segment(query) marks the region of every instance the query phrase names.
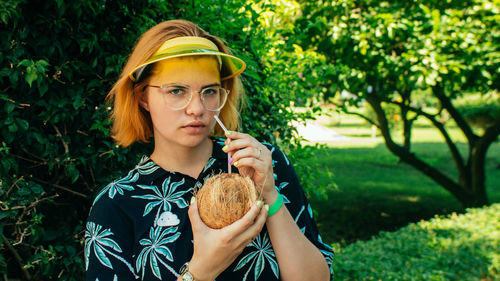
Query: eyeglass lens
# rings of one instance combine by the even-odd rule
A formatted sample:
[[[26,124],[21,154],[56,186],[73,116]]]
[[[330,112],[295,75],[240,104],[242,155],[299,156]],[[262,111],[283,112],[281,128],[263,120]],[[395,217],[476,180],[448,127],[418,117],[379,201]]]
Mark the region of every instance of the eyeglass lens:
[[[193,92],[197,92],[185,87],[171,86],[161,86],[162,91],[164,100],[167,106],[175,110],[179,110],[185,108],[190,102],[193,97]],[[219,86],[215,86],[202,89],[199,93],[202,103],[206,110],[212,111],[216,111],[220,110],[223,106],[226,100],[227,96],[227,90]]]

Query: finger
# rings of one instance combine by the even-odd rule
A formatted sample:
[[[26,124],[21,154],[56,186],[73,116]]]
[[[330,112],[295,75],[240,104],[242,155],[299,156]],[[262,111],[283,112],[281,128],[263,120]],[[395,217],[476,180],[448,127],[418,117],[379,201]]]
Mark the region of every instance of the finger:
[[[260,233],[267,220],[268,208],[263,207],[260,212],[253,225],[246,230],[241,236],[242,242],[245,246],[251,243]]]
[[[251,137],[247,137],[245,138],[235,139],[231,139],[231,141],[226,144],[227,146],[227,150],[230,151],[235,151],[246,148],[247,147],[258,147],[261,145],[258,141]]]
[[[267,148],[263,146],[259,146],[255,147],[251,146],[238,150],[233,153],[233,159],[237,160],[238,159],[247,157],[251,157],[262,160],[269,159],[271,158],[270,152]]]
[[[233,157],[233,161],[234,161],[233,165],[238,168],[246,167],[250,167],[260,172],[264,172],[267,171],[267,166],[265,161],[251,157],[249,157],[237,159]]]
[[[243,217],[231,224],[227,226],[226,227],[227,230],[233,233],[234,236],[238,235],[243,232],[247,229],[254,224],[255,220],[260,213],[260,211],[262,208],[263,201],[258,201],[254,203],[254,204],[251,208]]]
[[[193,232],[194,233],[203,228],[208,228],[201,219],[197,206],[196,197],[192,197],[195,199],[191,201],[191,204],[188,210],[188,215],[192,226]]]
[[[261,231],[263,227],[267,220],[268,208],[264,207],[262,208],[261,208],[260,212],[254,223],[248,230],[252,235],[252,237],[254,237],[258,235]]]
[[[248,137],[252,137],[251,136],[245,133],[243,133],[235,131],[231,131],[229,134],[225,134],[226,136],[227,137],[231,139],[239,139]]]

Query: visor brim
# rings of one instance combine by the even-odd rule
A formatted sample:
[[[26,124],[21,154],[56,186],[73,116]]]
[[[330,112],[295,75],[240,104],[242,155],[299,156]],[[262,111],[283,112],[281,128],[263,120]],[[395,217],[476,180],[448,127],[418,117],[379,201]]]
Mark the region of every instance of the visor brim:
[[[172,52],[156,55],[149,59],[144,63],[138,66],[132,71],[129,73],[129,77],[133,82],[137,81],[145,67],[151,64],[164,60],[174,58],[184,57],[191,56],[216,56],[220,58],[222,63],[221,70],[221,80],[226,80],[236,76],[244,71],[246,65],[244,61],[234,56],[216,51],[202,48],[196,48],[198,49],[187,50],[176,52]]]

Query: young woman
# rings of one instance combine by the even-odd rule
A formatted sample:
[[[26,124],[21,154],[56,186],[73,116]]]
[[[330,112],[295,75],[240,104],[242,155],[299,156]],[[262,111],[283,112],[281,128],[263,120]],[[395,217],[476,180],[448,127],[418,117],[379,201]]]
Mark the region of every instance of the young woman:
[[[114,104],[112,116],[114,137],[117,143],[125,147],[135,142],[147,142],[151,136],[154,140],[154,149],[149,157],[144,156],[136,167],[104,188],[95,198],[86,227],[85,252],[87,280],[219,280],[329,280],[333,252],[320,238],[310,207],[291,164],[279,149],[269,144],[260,143],[250,135],[233,131],[226,134],[230,141],[215,137],[225,135],[214,119],[216,114],[230,131],[238,127],[238,103],[242,93],[238,75],[245,69],[245,63],[231,54],[221,40],[208,34],[189,21],[173,20],[161,23],[147,31],[140,39],[108,97]],[[202,222],[192,193],[195,188],[201,188],[205,180],[213,174],[228,171],[228,161],[234,171],[249,176],[262,191],[263,201],[258,201],[245,216],[228,226],[220,229],[211,229]],[[232,153],[232,159],[228,160],[228,151]]]

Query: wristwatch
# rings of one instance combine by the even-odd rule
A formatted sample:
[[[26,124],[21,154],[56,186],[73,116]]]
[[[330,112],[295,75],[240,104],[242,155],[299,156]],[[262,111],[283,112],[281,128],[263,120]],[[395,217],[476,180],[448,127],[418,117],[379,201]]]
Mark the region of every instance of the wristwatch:
[[[180,277],[182,281],[196,281],[192,275],[189,271],[189,262],[186,262],[181,268],[180,273],[181,271],[181,273]]]

